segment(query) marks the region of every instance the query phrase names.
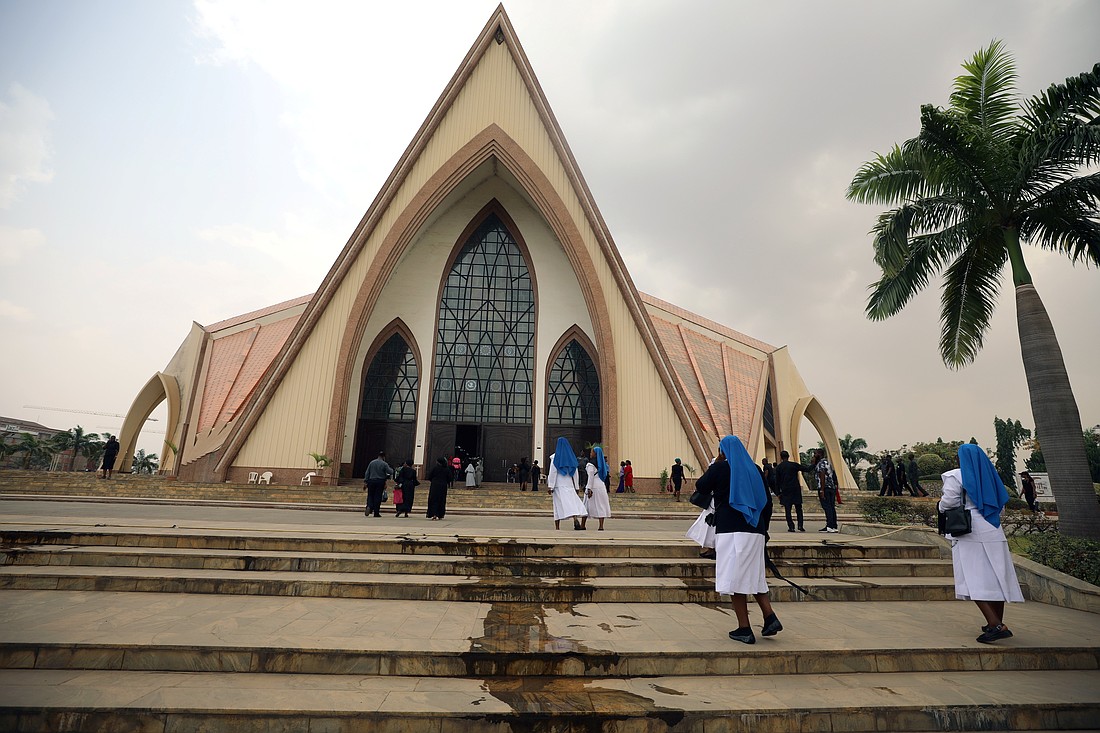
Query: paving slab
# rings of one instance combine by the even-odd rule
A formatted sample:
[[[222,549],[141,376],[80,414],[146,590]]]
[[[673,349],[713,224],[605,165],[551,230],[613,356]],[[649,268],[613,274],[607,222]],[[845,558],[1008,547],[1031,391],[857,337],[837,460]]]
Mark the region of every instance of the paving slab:
[[[506,730],[519,723],[526,730],[554,730],[552,723],[567,723],[566,730],[620,730],[619,721],[661,722],[661,727],[630,725],[626,730],[735,731],[750,723],[752,731],[829,730],[833,731],[1088,728],[1100,721],[1100,672],[987,672],[669,677],[620,679],[536,678],[491,679],[334,675],[36,671],[0,671],[0,720],[24,731],[53,713],[100,715],[119,723],[152,715],[162,715],[162,730],[240,730],[238,718],[249,720],[248,730],[265,730],[257,725],[293,718],[300,729],[442,731],[440,717],[451,720],[450,730]]]

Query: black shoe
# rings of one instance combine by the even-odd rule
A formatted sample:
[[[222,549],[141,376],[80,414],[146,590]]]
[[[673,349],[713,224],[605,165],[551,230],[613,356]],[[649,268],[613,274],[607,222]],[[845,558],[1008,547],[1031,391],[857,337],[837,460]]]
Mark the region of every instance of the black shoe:
[[[716,550],[707,548],[703,551],[699,553],[699,557],[705,559],[716,560]]]
[[[992,627],[990,627],[975,639],[981,643],[990,643],[997,640],[1013,637],[1013,633],[1006,627],[1002,624]]]
[[[828,532],[831,530],[827,527],[825,527],[818,530],[820,532]]]
[[[381,518],[382,515],[380,513],[376,513],[372,515],[376,518]]]
[[[773,613],[766,619],[763,627],[762,634],[764,636],[773,636],[784,629],[776,614]]]
[[[806,531],[804,527],[799,527],[798,530],[798,532],[804,532]]]
[[[729,632],[729,639],[747,644],[754,644],[756,640],[755,636],[750,627],[742,627]]]
[[[794,526],[789,526],[787,531],[790,532],[795,532],[796,530]]]

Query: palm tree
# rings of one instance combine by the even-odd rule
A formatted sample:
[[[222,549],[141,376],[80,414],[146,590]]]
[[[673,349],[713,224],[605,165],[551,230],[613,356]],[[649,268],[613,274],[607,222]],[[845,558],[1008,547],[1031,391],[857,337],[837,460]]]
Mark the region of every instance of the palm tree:
[[[147,454],[144,449],[139,449],[134,455],[131,469],[133,473],[153,474],[158,468],[158,456],[155,454]]]
[[[894,316],[936,274],[943,270],[940,351],[945,364],[956,369],[971,363],[980,349],[996,302],[1002,270],[1008,262],[1015,287],[1019,336],[1035,424],[1043,436],[1050,476],[1058,496],[1061,530],[1070,535],[1100,538],[1100,511],[1089,477],[1079,415],[1055,332],[1025,264],[1021,241],[1062,254],[1074,261],[1100,265],[1100,222],[1097,218],[1100,174],[1083,172],[1100,161],[1100,64],[1021,103],[1016,96],[1014,61],[997,40],[963,64],[966,73],[956,78],[948,109],[922,105],[920,135],[862,165],[847,191],[848,198],[861,203],[897,205],[880,215],[873,229],[875,259],[882,276],[872,287],[866,310],[872,321]]]
[[[851,434],[847,434],[839,440],[842,458],[849,468],[853,476],[857,476],[857,467],[860,462],[865,460],[869,462],[873,463],[873,456],[865,450],[868,446],[866,440],[862,438],[854,438]]]
[[[30,433],[25,432],[20,434],[20,439],[16,446],[16,452],[21,453],[21,467],[25,470],[40,466],[48,462],[55,453],[51,441],[45,441]]]
[[[83,427],[77,426],[54,436],[54,443],[59,451],[72,450],[72,455],[69,462],[68,471],[74,470],[75,461],[78,454],[87,456],[93,444],[99,441],[99,435],[95,433],[85,433]]]

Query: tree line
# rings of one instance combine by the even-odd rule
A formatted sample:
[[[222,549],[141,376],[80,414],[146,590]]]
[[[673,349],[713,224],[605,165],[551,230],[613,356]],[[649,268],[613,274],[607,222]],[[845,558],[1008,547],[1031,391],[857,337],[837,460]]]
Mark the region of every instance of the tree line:
[[[70,471],[76,470],[76,459],[81,456],[98,467],[102,458],[107,441],[114,436],[109,433],[88,433],[78,425],[45,439],[28,432],[19,433],[14,439],[0,440],[0,462],[6,464],[11,463],[25,470],[45,470],[53,467],[57,455],[70,450],[65,470]],[[159,469],[158,455],[140,449],[135,453],[132,468],[133,473],[153,474]]]

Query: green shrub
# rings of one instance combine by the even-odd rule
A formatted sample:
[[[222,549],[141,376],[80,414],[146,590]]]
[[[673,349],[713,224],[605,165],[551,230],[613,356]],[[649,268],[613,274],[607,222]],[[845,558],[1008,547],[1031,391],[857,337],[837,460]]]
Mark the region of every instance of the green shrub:
[[[876,492],[876,493],[881,490],[881,484],[879,476],[879,472],[876,469],[872,468],[867,470],[866,475],[866,480],[865,482],[867,491]]]
[[[1030,559],[1094,585],[1100,585],[1100,541],[1066,536],[1056,532],[1045,532],[1031,536],[1027,554]]]
[[[883,497],[873,496],[860,498],[858,502],[860,512],[866,521],[883,524],[900,525],[922,525],[932,527],[938,527],[938,511],[935,503],[926,501],[914,501],[901,497]]]
[[[1026,501],[1019,498],[1010,498],[1006,507],[1009,510],[1025,510],[1029,509]]]
[[[945,470],[945,460],[940,456],[933,453],[926,453],[917,457],[916,459],[921,475],[930,474],[938,476]]]

